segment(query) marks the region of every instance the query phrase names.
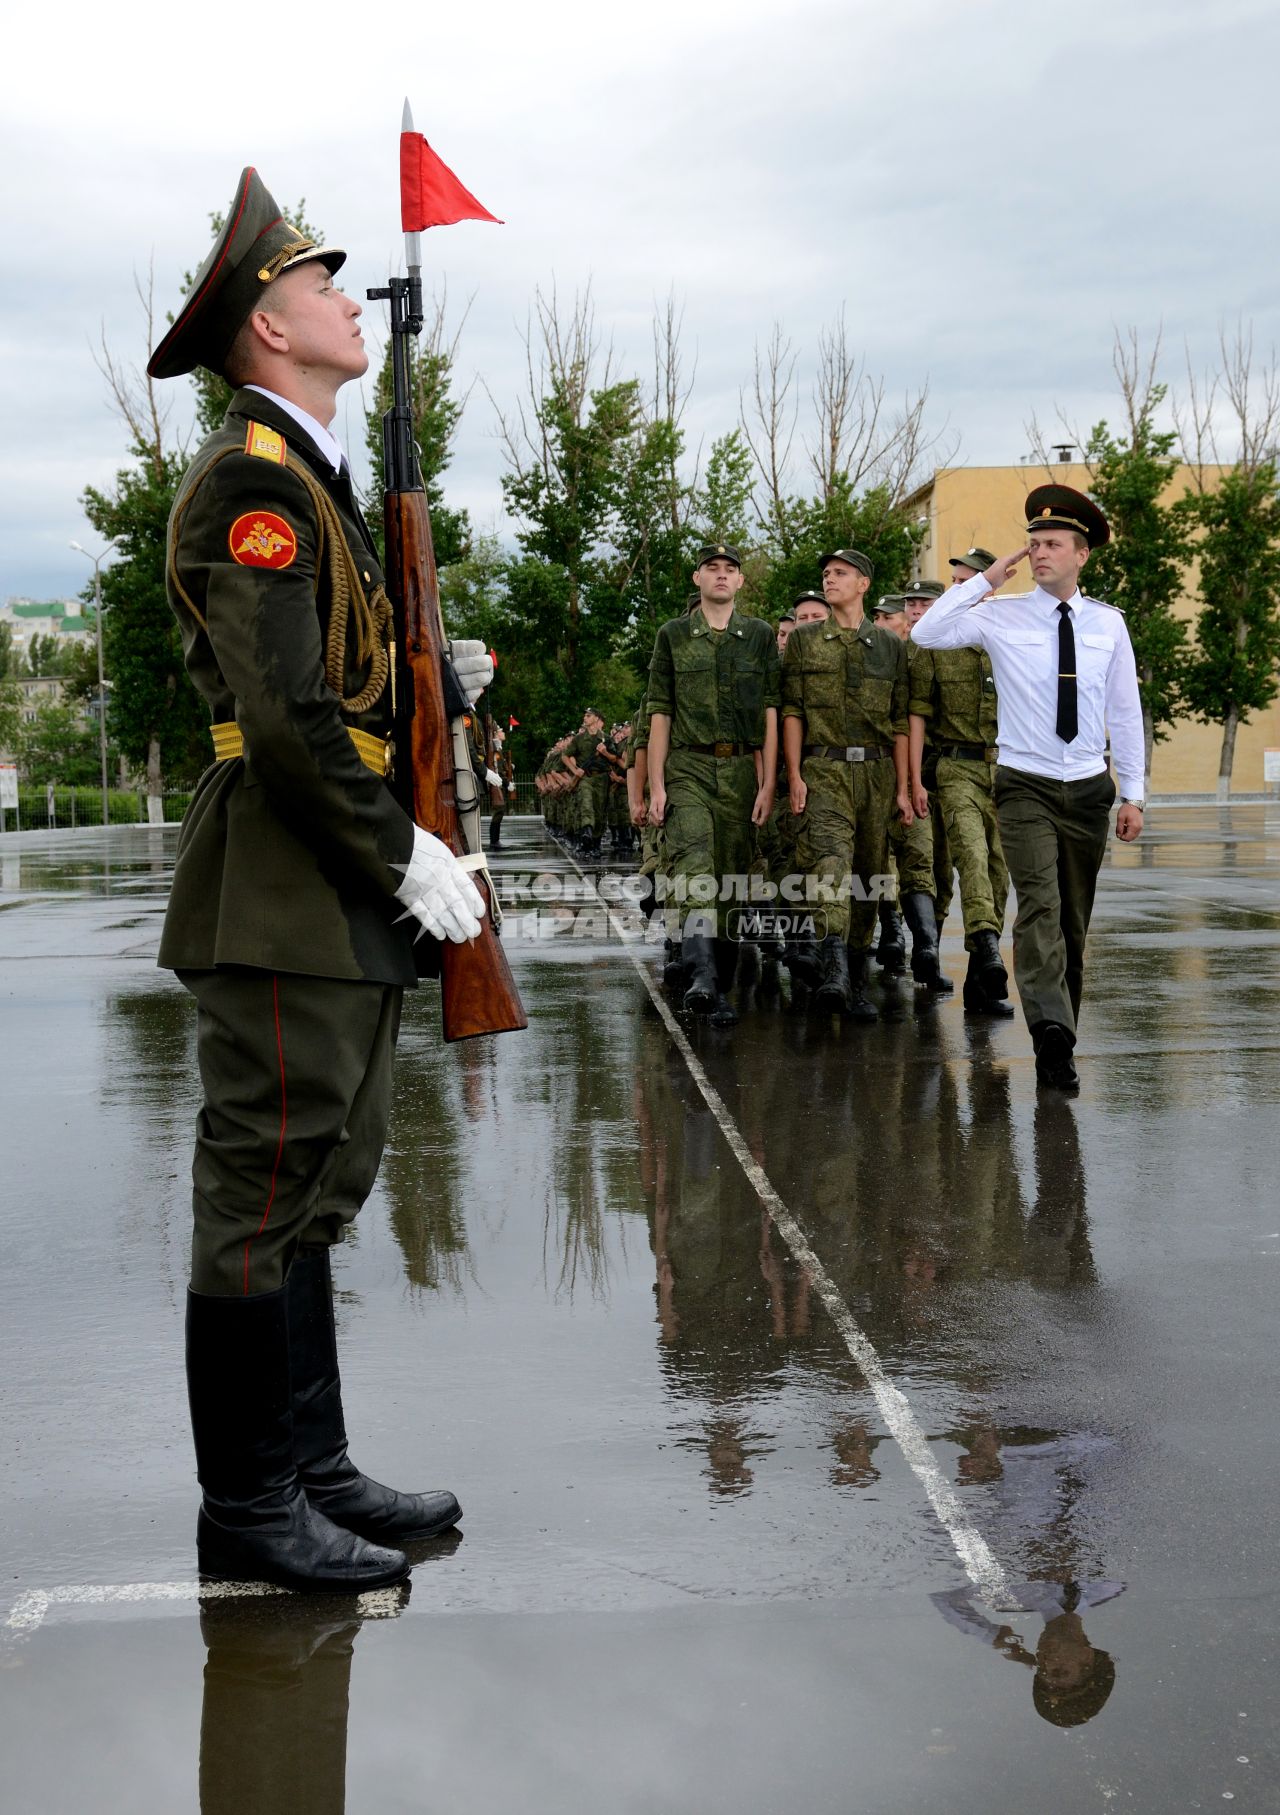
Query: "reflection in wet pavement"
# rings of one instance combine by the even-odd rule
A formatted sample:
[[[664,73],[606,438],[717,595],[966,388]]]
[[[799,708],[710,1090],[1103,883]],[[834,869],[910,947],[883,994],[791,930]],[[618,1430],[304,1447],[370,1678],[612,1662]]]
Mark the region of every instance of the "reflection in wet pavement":
[[[468,1509],[462,1542],[423,1561],[399,1615],[362,1624],[349,1606],[283,1600],[155,1607],[53,1605],[25,1640],[0,1640],[0,1729],[15,1808],[56,1809],[987,1809],[1030,1794],[1041,1808],[1267,1806],[1277,1795],[1272,1669],[1275,1533],[1269,1478],[1277,1415],[1274,1303],[1280,817],[1254,807],[1162,809],[1138,850],[1115,851],[1098,897],[1077,1101],[1036,1096],[1026,1033],[904,997],[876,1029],[832,1028],[749,1002],[736,1034],[690,1030],[709,1081],[923,1426],[945,1478],[1018,1592],[1019,1611],[992,1609],[972,1589],[817,1294],[750,1186],[624,953],[597,915],[533,939],[514,913],[508,944],[532,1022],[527,1035],[442,1048],[435,994],[422,990],[405,1016],[390,1148],[377,1191],[335,1266],[350,1421],[363,1467],[408,1486],[455,1485]],[[188,999],[152,963],[174,831],[119,828],[0,839],[0,1073],[5,1173],[1,1489],[9,1597],[61,1584],[189,1581],[195,1500],[180,1364],[194,1068]],[[508,822],[504,874],[555,881],[572,872],[528,822]]]

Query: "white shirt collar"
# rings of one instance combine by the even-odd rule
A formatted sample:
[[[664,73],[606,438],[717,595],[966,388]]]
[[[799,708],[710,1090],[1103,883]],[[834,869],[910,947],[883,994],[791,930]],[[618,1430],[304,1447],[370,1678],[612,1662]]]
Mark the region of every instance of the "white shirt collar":
[[[344,457],[342,446],[327,428],[296,404],[265,387],[255,384],[248,384],[244,388],[266,397],[293,419],[312,441],[317,449],[331,465],[336,476],[341,470]]]
[[[1066,601],[1059,601],[1057,597],[1051,594],[1037,585],[1034,590],[1033,596],[1048,613],[1056,613],[1060,603],[1064,602],[1068,604],[1074,614],[1084,602],[1083,596],[1077,588],[1074,594]]]

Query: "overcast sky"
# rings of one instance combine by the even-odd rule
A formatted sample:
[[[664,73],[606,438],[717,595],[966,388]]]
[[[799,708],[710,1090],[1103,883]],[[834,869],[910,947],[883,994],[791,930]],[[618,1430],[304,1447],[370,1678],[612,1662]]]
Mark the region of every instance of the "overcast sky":
[[[446,275],[453,304],[475,295],[458,354],[462,384],[481,373],[498,400],[514,400],[522,384],[522,330],[535,286],[593,287],[599,325],[628,370],[648,370],[652,306],[672,289],[684,312],[684,353],[698,369],[686,425],[694,445],[733,426],[754,350],[777,318],[800,350],[805,391],[818,329],[845,303],[850,334],[895,394],[929,382],[933,428],[949,432],[957,463],[1006,463],[1024,454],[1029,414],[1086,424],[1116,409],[1110,361],[1114,325],[1164,333],[1169,377],[1212,360],[1220,327],[1244,312],[1265,351],[1278,333],[1276,68],[1280,65],[1280,9],[1261,0],[1085,0],[1060,11],[1001,0],[787,0],[654,0],[628,9],[557,0],[541,4],[279,5],[250,11],[120,4],[23,13],[7,27],[3,224],[0,596],[74,594],[88,572],[67,541],[95,542],[77,501],[86,482],[107,483],[127,451],[90,351],[101,331],[118,357],[138,357],[143,329],[133,279],[153,262],[161,317],[209,247],[208,214],[229,204],[242,165],[254,163],[279,202],[296,203],[350,256],[342,282],[357,295],[399,259],[397,137],[403,95],[435,148],[506,226],[466,224],[427,235],[428,276]],[[492,406],[475,387],[446,487],[480,527],[504,529]],[[360,460],[363,412],[355,391],[336,425]],[[166,384],[176,434],[191,421],[189,385]]]

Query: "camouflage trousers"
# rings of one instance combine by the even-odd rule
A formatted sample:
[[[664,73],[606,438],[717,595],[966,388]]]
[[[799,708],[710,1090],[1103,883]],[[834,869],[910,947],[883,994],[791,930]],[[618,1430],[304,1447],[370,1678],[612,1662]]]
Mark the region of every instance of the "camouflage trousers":
[[[700,907],[713,916],[716,935],[727,936],[734,898],[721,899],[725,878],[740,878],[745,891],[753,857],[752,812],[757,791],[755,763],[751,755],[723,759],[679,749],[670,752],[665,767],[667,803],[664,831],[670,898],[687,916]]]
[[[895,769],[888,758],[854,765],[816,757],[805,760],[801,770],[808,789],[808,802],[800,824],[797,845],[798,869],[832,886],[836,899],[818,904],[824,910],[828,933],[842,935],[853,952],[869,950],[877,920],[878,904],[877,881],[887,873],[890,822],[895,812]]]
[[[608,784],[607,774],[587,776],[579,782],[575,797],[578,802],[576,828],[579,832],[600,835],[606,828]]]
[[[607,779],[607,791],[606,824],[611,829],[624,829],[629,826],[630,820],[625,783],[615,783]]]
[[[755,851],[751,872],[754,877],[764,879],[779,888],[784,880],[797,871],[797,842],[804,815],[797,816],[791,810],[786,781],[784,777],[779,779],[774,807],[766,823],[755,830]]]
[[[994,765],[966,759],[940,758],[938,763],[935,799],[939,800],[951,853],[958,874],[966,946],[972,950],[972,936],[981,931],[1002,932],[1010,882],[997,826],[993,793]]]
[[[641,831],[641,861],[638,872],[641,877],[654,877],[666,873],[665,858],[665,834],[663,829],[646,822]]]
[[[899,894],[920,893],[933,897],[935,888],[933,824],[931,818],[916,818],[908,826],[894,809],[890,819],[888,833],[890,850],[897,874]]]

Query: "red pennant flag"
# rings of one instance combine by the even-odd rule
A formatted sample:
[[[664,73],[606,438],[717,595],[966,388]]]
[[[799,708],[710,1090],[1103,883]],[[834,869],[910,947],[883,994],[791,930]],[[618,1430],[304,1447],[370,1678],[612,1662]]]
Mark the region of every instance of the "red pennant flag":
[[[509,716],[509,729],[518,728],[520,721],[513,716]]]
[[[495,674],[498,667],[498,656],[496,650],[491,648],[488,653],[492,662]]]
[[[400,157],[401,172],[402,230],[408,233],[423,231],[434,226],[452,224],[469,218],[503,224],[479,203],[431,148],[422,134],[407,131],[401,133]]]

